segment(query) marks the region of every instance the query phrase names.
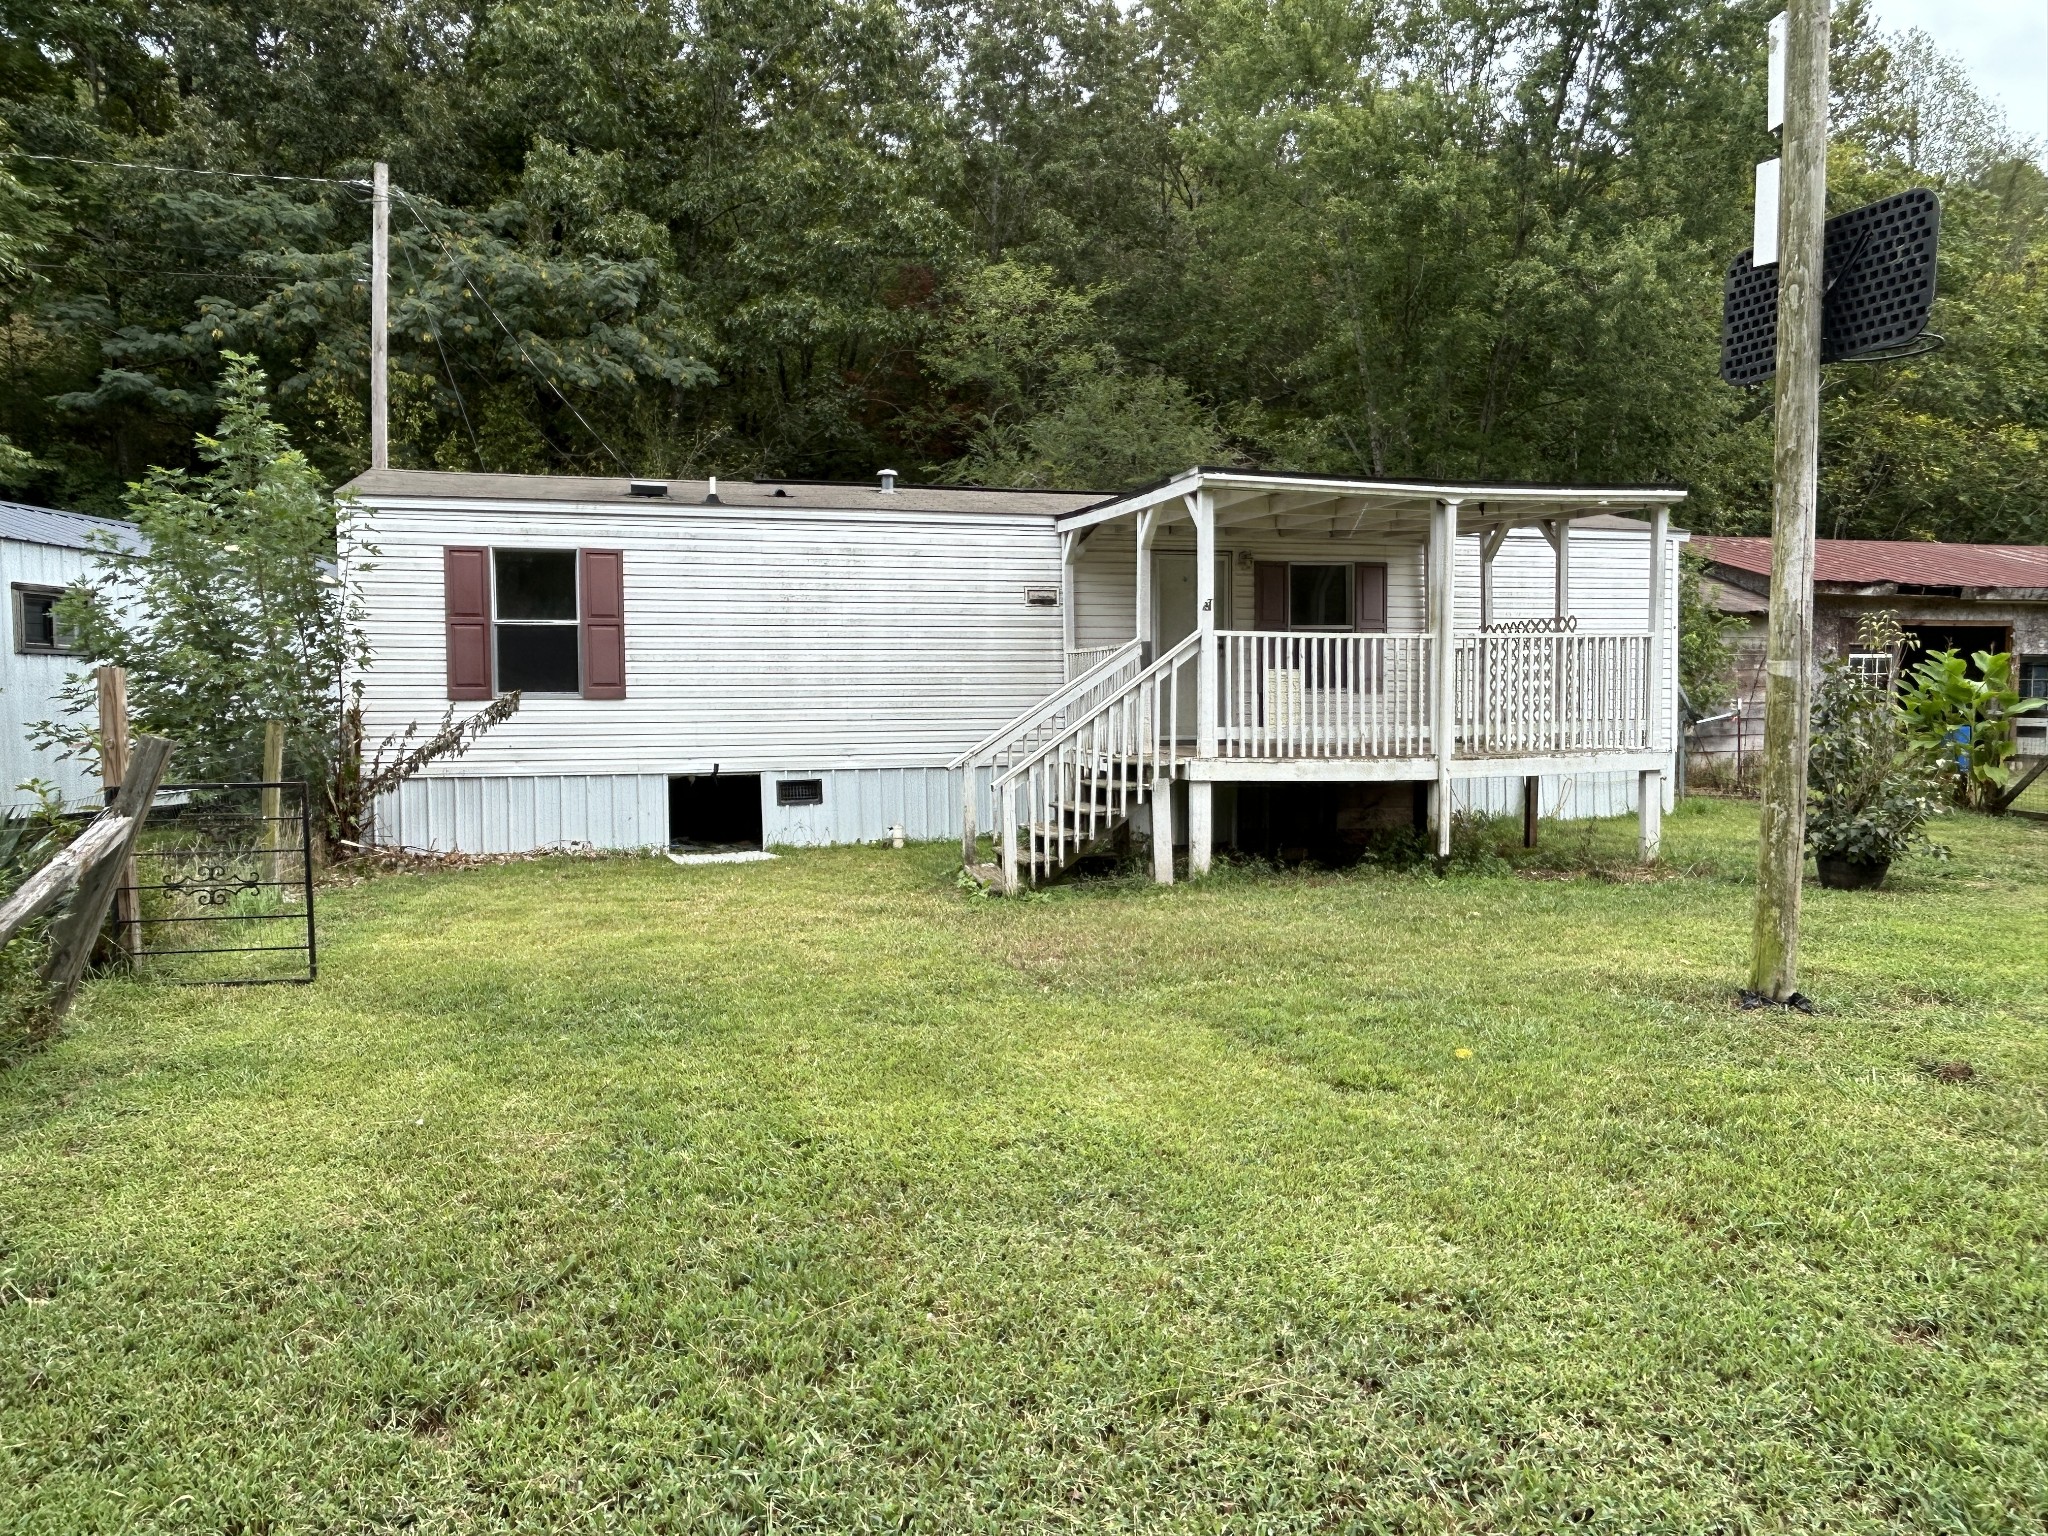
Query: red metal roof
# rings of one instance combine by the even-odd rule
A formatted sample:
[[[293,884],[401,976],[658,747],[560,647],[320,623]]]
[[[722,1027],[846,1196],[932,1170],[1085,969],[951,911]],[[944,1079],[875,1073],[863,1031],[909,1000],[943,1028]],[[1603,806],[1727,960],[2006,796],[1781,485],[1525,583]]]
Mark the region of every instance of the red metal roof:
[[[1855,585],[1895,583],[1925,586],[2048,589],[2048,546],[2006,545],[1821,539],[1816,542],[1816,582]],[[1695,537],[1693,545],[1710,560],[1734,568],[1767,575],[1771,567],[1771,540],[1763,537]]]

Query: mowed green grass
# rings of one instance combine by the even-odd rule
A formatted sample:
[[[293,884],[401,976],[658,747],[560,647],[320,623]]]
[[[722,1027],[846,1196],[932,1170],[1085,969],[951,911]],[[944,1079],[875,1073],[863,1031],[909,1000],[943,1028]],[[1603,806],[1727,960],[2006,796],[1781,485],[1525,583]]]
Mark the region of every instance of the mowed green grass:
[[[95,983],[58,1041],[0,1075],[0,1531],[86,1531],[2040,1531],[2048,1512],[2048,824],[1966,818],[1944,828],[1954,859],[1903,865],[1881,894],[1811,893],[1805,977],[1820,1014],[1739,1012],[1754,809],[1696,800],[1666,824],[1673,877],[1640,884],[1495,874],[1224,877],[1199,887],[1105,883],[1007,903],[961,894],[946,848],[820,850],[736,868],[561,860],[376,882],[323,895],[323,977],[313,989],[179,990]],[[1624,847],[1620,823],[1550,833],[1551,848]],[[1964,1061],[1968,1081],[1940,1082],[1922,1063]]]

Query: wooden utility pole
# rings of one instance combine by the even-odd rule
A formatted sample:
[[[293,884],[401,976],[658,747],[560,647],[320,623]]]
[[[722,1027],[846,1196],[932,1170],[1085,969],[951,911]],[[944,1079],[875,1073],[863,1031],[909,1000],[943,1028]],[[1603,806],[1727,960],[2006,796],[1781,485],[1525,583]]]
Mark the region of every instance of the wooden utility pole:
[[[130,735],[124,667],[103,665],[95,669],[102,783],[109,804],[126,779],[130,755]],[[131,957],[141,950],[138,897],[133,888],[136,878],[132,860],[123,863],[114,899],[117,942]]]
[[[1812,664],[1813,573],[1816,527],[1827,137],[1829,0],[1790,0],[1787,26],[1785,119],[1779,209],[1779,254],[1773,482],[1773,553],[1765,691],[1765,744],[1762,771],[1762,816],[1750,989],[1771,1001],[1787,1001],[1795,995],[1805,834]]]
[[[370,410],[371,469],[389,468],[388,421],[388,349],[389,224],[390,202],[388,165],[380,161],[374,165],[372,210],[373,214],[371,287]]]

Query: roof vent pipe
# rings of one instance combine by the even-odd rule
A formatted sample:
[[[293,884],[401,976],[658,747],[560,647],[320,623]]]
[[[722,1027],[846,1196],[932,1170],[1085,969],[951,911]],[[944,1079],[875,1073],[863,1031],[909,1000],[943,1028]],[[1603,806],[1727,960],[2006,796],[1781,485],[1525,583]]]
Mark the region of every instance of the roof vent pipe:
[[[898,473],[893,469],[882,469],[880,473],[880,494],[893,494],[895,490],[895,483]]]
[[[716,475],[708,478],[708,488],[707,493],[703,499],[703,504],[722,504],[718,492],[718,483]]]

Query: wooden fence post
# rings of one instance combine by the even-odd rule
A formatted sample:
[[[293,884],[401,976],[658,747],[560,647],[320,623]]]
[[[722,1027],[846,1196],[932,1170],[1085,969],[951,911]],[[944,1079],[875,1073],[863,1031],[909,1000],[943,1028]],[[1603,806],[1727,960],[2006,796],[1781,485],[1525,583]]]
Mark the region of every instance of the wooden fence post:
[[[260,790],[260,814],[263,821],[263,878],[270,893],[266,898],[282,901],[280,845],[281,791],[276,785],[282,779],[285,738],[285,721],[274,719],[266,722],[261,777],[269,787]]]
[[[124,781],[130,756],[130,742],[125,669],[105,664],[95,669],[103,788],[109,803]],[[140,953],[142,943],[138,895],[133,889],[136,878],[132,862],[123,865],[115,901],[116,942],[131,959]]]
[[[172,746],[167,738],[145,735],[135,740],[120,787],[109,809],[128,821],[118,849],[83,878],[71,907],[51,926],[49,956],[42,974],[52,994],[52,1010],[59,1014],[66,1008],[82,976],[97,937],[118,889],[131,882],[128,873],[139,834],[165,773]]]

